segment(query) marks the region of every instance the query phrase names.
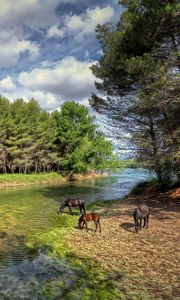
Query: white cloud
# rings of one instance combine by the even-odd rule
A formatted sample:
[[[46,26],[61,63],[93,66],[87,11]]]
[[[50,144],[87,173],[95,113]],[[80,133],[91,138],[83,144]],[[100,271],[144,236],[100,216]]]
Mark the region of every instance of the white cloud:
[[[16,65],[22,54],[26,53],[32,61],[33,60],[38,58],[40,50],[40,46],[37,41],[32,41],[33,35],[32,33],[38,32],[42,34],[45,30],[47,38],[62,38],[66,35],[70,37],[74,35],[74,38],[78,40],[83,38],[87,35],[94,34],[95,28],[98,23],[101,24],[110,20],[114,14],[114,10],[110,5],[103,8],[97,7],[94,9],[87,9],[83,14],[67,16],[64,22],[64,26],[60,28],[60,20],[56,13],[56,10],[59,5],[66,2],[73,3],[78,2],[77,0],[73,1],[57,0],[12,0],[0,0],[0,51],[1,55],[0,64],[0,68],[9,68]]]
[[[114,9],[110,6],[108,6],[103,8],[97,7],[94,9],[87,9],[85,13],[80,15],[74,15],[66,17],[65,23],[65,27],[66,27],[68,32],[71,33],[76,33],[78,34],[76,38],[81,38],[85,35],[94,34],[97,24],[103,24],[106,22],[110,21],[114,15]]]
[[[37,91],[32,93],[32,97],[39,102],[40,106],[48,110],[56,109],[59,105],[57,98],[53,94],[49,93],[46,93],[42,91]]]
[[[95,78],[89,68],[93,64],[88,62],[77,61],[74,57],[66,57],[51,68],[36,68],[29,72],[22,72],[18,78],[18,82],[24,87],[34,92],[37,91],[42,91],[45,93],[50,93],[57,96],[62,100],[80,100],[86,98],[90,96],[91,92],[95,91],[94,82]]]
[[[15,90],[16,86],[13,82],[11,77],[9,76],[7,76],[7,77],[1,80],[0,83],[0,89],[3,91],[11,91]]]
[[[34,42],[28,41],[30,40],[19,40],[15,37],[10,36],[5,39],[0,36],[0,53],[1,54],[0,65],[1,68],[8,68],[16,64],[21,54],[27,52],[31,60],[33,60],[37,58],[39,54],[39,46]]]
[[[95,79],[92,73],[89,68],[93,64],[89,62],[78,61],[73,57],[65,57],[64,59],[56,63],[56,64],[45,61],[42,62],[43,67],[40,67],[28,72],[21,72],[17,80],[18,80],[18,86],[15,85],[12,78],[8,76],[0,81],[0,93],[12,101],[15,99],[22,98],[26,101],[32,98],[38,101],[41,106],[45,109],[51,111],[60,107],[62,103],[68,100],[73,100],[81,103],[87,106],[89,106],[88,100],[91,94],[91,92],[95,91],[94,81]]]
[[[8,28],[25,25],[33,29],[43,28],[47,28],[49,26],[53,25],[58,19],[55,13],[55,10],[59,4],[60,0],[15,0],[17,1],[11,0],[0,0],[0,28]]]
[[[51,27],[50,27],[47,33],[47,37],[50,38],[54,37],[63,38],[65,36],[65,32],[62,30],[58,28],[59,27],[55,25]]]
[[[59,4],[60,0],[15,0],[0,0],[0,51],[1,55],[0,64],[0,68],[8,68],[15,65],[18,61],[21,54],[26,52],[31,60],[38,58],[40,46],[35,42],[31,41],[30,37],[32,30],[39,30],[46,29],[54,24],[58,22],[58,18],[56,14],[55,10]],[[25,28],[31,29],[28,32]]]

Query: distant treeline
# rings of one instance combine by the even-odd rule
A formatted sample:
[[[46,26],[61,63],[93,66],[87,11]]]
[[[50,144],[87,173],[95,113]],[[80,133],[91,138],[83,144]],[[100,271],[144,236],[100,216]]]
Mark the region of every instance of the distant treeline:
[[[67,102],[62,106],[60,111],[56,111],[51,114],[41,108],[37,102],[33,99],[28,102],[18,99],[12,103],[6,98],[0,97],[0,173],[34,173],[56,171],[65,175],[79,172],[82,173],[94,169],[98,169],[102,170],[110,166],[117,160],[113,153],[113,147],[110,141],[106,141],[102,133],[97,131],[97,127],[94,123],[93,118],[89,116],[87,108],[84,106],[74,102]]]

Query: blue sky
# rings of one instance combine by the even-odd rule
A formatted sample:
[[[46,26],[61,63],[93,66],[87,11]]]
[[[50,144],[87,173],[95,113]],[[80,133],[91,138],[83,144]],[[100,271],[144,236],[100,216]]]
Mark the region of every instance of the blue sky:
[[[122,10],[117,0],[102,1],[89,0],[13,0],[0,0],[0,76],[0,94],[12,100],[18,98],[23,98],[27,100],[33,98],[37,100],[42,107],[49,111],[59,108],[64,101],[70,100],[74,100],[86,105],[88,105],[88,99],[95,90],[94,81],[95,79],[89,68],[95,62],[100,58],[102,52],[95,35],[95,28],[97,24],[102,24],[117,21]]]

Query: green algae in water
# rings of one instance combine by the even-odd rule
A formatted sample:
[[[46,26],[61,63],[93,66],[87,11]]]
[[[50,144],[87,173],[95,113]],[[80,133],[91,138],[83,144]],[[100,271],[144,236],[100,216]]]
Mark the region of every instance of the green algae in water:
[[[52,299],[83,299],[81,300],[90,299],[117,299],[114,291],[112,287],[106,279],[104,275],[97,280],[97,275],[90,266],[88,262],[82,266],[77,259],[73,260],[70,258],[59,259],[61,258],[52,259],[46,254],[41,253],[32,261],[27,260],[16,266],[7,266],[0,274],[0,299],[22,300],[26,299],[31,300],[36,299],[41,300]],[[92,271],[87,270],[88,266]]]

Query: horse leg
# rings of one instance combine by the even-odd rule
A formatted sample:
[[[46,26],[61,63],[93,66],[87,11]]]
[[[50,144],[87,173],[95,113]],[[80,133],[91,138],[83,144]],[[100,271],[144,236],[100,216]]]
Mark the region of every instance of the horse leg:
[[[82,221],[82,230],[84,228],[85,222],[86,221]]]
[[[98,221],[99,227],[99,232],[101,232],[101,226],[100,221]]]
[[[143,229],[146,225],[146,217],[142,218],[144,219],[144,222]]]
[[[149,219],[149,215],[148,213],[147,218],[146,228],[148,228]]]
[[[88,232],[88,228],[87,223],[88,222],[84,221],[86,225],[86,229]]]
[[[83,208],[85,214],[86,212],[85,207],[83,203]]]
[[[97,221],[94,221],[95,225],[95,231],[94,232],[98,231],[97,230],[98,225]]]
[[[69,214],[73,215],[71,207],[71,205],[69,205]]]
[[[139,227],[141,231],[142,223],[142,218],[140,218],[140,225],[139,223],[140,226]]]
[[[80,212],[81,214],[82,209],[81,205],[79,205]]]

